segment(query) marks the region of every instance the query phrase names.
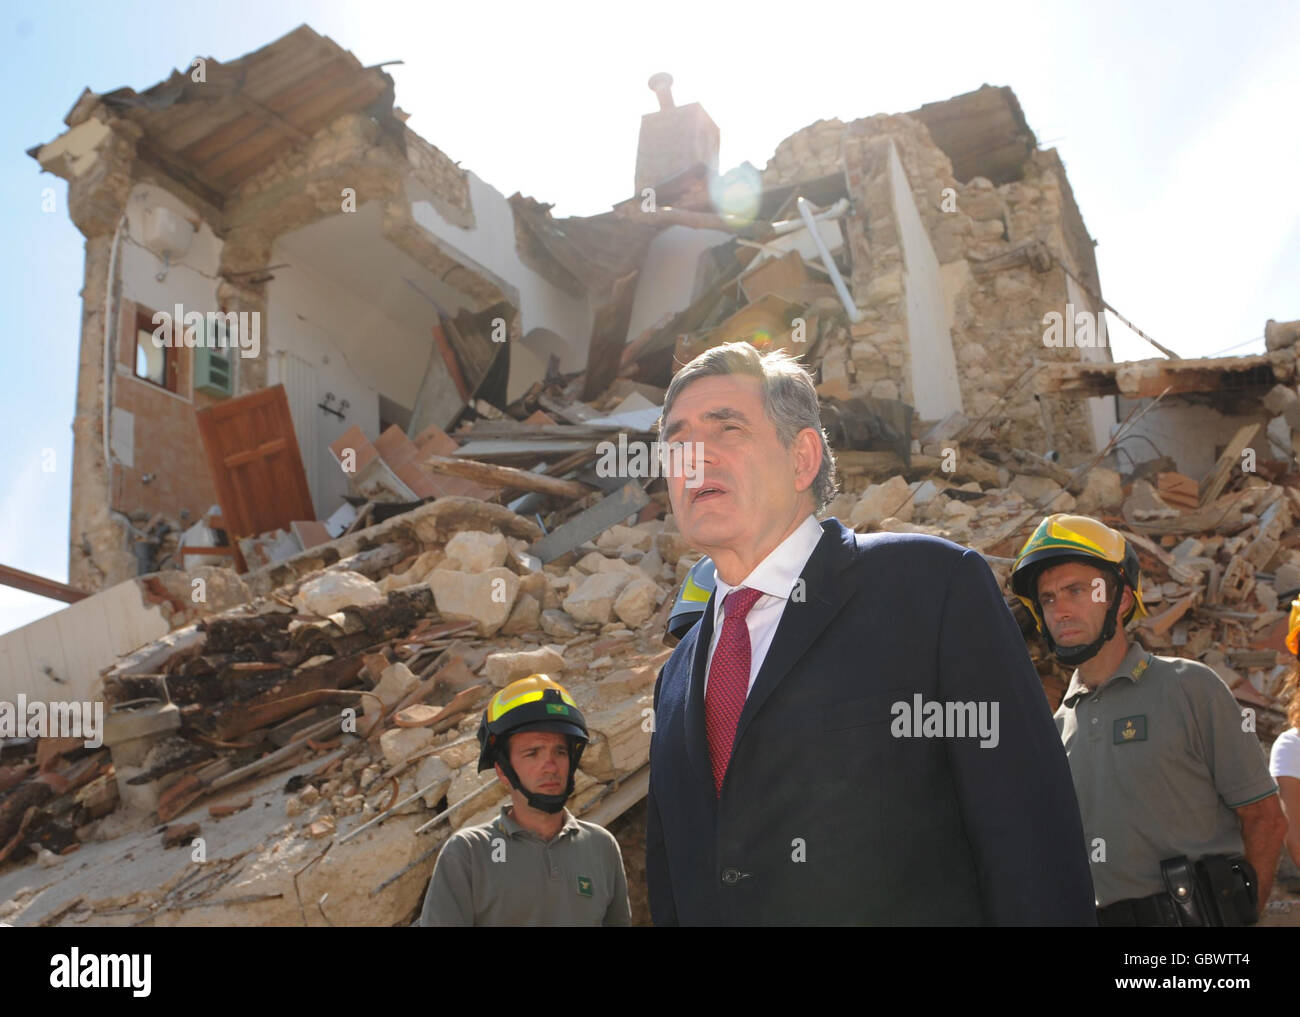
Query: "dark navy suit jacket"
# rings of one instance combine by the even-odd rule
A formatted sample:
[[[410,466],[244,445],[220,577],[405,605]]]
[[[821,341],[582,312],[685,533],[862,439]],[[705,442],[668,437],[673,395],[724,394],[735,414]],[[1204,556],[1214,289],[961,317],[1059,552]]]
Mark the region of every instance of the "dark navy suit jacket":
[[[655,924],[1095,925],[1095,905],[1085,841],[1068,763],[1037,674],[989,568],[977,553],[939,538],[908,534],[856,535],[831,518],[803,573],[803,599],[790,599],[745,705],[720,797],[715,796],[704,724],[703,680],[713,625],[713,600],[661,670],[656,686],[647,833],[647,878]],[[984,703],[986,721],[997,703],[997,745],[987,748],[975,737],[901,737],[918,731],[894,704],[919,705],[928,703]]]

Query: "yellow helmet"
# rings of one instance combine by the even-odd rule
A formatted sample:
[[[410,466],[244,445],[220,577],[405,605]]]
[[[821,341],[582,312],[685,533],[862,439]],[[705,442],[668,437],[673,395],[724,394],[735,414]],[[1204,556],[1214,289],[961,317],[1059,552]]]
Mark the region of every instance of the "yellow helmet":
[[[534,674],[510,683],[492,696],[483,714],[476,734],[481,745],[477,771],[481,772],[499,764],[513,787],[521,791],[531,806],[547,812],[558,812],[573,791],[576,772],[583,752],[589,740],[588,728],[575,700],[560,684],[543,674]],[[545,731],[563,734],[568,739],[570,762],[567,787],[563,795],[539,795],[523,787],[504,749],[508,736],[525,731]]]
[[[1122,534],[1097,520],[1082,515],[1054,514],[1043,519],[1020,551],[1012,568],[1011,581],[1013,592],[1031,614],[1037,627],[1059,658],[1068,663],[1079,663],[1094,655],[1114,633],[1114,617],[1120,597],[1116,597],[1099,641],[1084,647],[1062,649],[1056,647],[1044,623],[1037,595],[1037,579],[1044,568],[1070,561],[1077,561],[1109,571],[1133,590],[1134,603],[1123,623],[1148,614],[1142,598],[1140,564],[1136,551]]]
[[[1300,656],[1300,595],[1292,602],[1290,611],[1287,636],[1285,641],[1288,648],[1293,655]]]

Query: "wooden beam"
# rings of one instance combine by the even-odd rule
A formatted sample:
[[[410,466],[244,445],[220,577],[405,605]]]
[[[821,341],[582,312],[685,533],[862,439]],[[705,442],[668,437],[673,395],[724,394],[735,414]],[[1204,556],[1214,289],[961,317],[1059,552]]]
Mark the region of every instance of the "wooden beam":
[[[575,481],[566,480],[512,467],[438,455],[429,455],[420,464],[437,473],[457,476],[491,486],[532,492],[572,500],[584,497],[592,491],[589,487]]]
[[[157,147],[147,138],[142,138],[137,142],[136,153],[141,161],[178,180],[193,191],[199,197],[218,210],[222,210],[225,204],[225,194],[207,177],[191,165],[184,162],[176,156]]]
[[[1217,499],[1230,479],[1232,471],[1240,466],[1242,452],[1255,440],[1263,425],[1258,422],[1240,428],[1226,447],[1213,468],[1200,484],[1200,506],[1208,505]]]
[[[471,393],[461,372],[458,360],[444,329],[450,326],[450,321],[439,311],[440,324],[432,325],[432,334],[439,352],[454,382],[463,403],[469,403]]]
[[[87,592],[57,581],[0,564],[0,585],[4,585],[66,603],[75,603],[91,595]]]

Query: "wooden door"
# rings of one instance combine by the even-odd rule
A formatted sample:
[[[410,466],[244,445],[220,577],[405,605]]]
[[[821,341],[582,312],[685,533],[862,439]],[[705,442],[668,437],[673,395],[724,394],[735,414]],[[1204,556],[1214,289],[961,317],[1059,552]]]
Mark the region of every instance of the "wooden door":
[[[278,529],[288,530],[292,521],[316,519],[284,387],[276,385],[239,398],[224,401],[197,412],[197,421],[228,533],[232,540]]]

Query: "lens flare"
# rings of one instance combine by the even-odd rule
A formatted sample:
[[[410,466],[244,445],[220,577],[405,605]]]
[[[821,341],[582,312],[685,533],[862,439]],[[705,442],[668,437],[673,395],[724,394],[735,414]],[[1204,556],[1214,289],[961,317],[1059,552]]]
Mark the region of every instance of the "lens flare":
[[[749,163],[743,163],[710,182],[710,198],[717,212],[728,218],[734,227],[742,227],[751,224],[758,215],[761,198],[761,173]]]

